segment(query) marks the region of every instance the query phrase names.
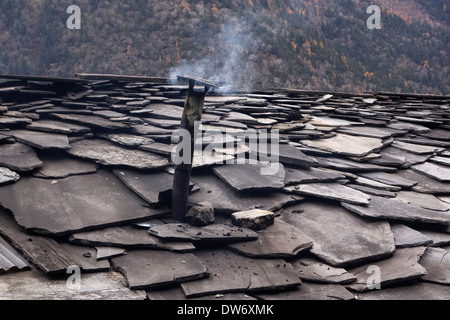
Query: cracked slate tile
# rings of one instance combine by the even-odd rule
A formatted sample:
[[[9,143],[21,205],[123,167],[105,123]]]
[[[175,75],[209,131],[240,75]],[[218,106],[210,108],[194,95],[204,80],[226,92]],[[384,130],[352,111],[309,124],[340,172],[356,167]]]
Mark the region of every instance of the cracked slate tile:
[[[394,234],[397,248],[402,248],[422,246],[427,246],[432,244],[434,242],[431,238],[420,232],[402,224],[395,223],[391,223],[391,229]]]
[[[27,229],[46,234],[64,235],[89,229],[141,221],[168,213],[168,209],[149,209],[147,204],[125,186],[111,173],[102,170],[95,174],[70,177],[53,181],[39,178],[24,177],[14,184],[3,186],[0,195],[0,202],[6,208],[12,211],[18,223]],[[28,197],[21,197],[26,193]],[[55,199],[62,199],[56,202]]]
[[[188,298],[219,294],[232,293],[248,293],[260,291],[272,291],[285,290],[290,288],[294,288],[301,284],[301,280],[290,264],[280,259],[257,259],[253,260],[229,251],[221,249],[204,250],[194,253],[203,263],[208,269],[210,276],[200,280],[182,283],[181,286],[184,293]]]
[[[72,144],[71,147],[67,152],[71,155],[84,159],[88,159],[107,166],[124,166],[139,169],[153,169],[166,167],[170,164],[167,159],[158,155],[138,150],[132,150],[124,148],[110,142],[103,140],[83,140]]]
[[[14,171],[25,172],[32,171],[43,166],[43,162],[39,159],[34,149],[26,145],[19,143],[14,143],[10,144],[0,144],[0,165]]]
[[[362,192],[345,186],[339,183],[310,183],[308,184],[302,184],[294,186],[286,187],[283,189],[289,192],[297,193],[302,195],[328,199],[338,201],[346,202],[356,204],[360,204],[367,205],[370,203],[371,197]]]
[[[133,290],[138,290],[157,287],[166,286],[171,284],[178,283],[200,279],[208,276],[208,269],[193,253],[175,253],[167,251],[140,250],[138,251],[128,251],[127,255],[118,257],[111,260],[114,269],[124,275],[127,280],[128,287]]]
[[[59,280],[51,279],[47,277],[39,271],[26,271],[26,272],[6,274],[1,277],[0,282],[2,289],[0,292],[0,300],[79,300],[90,300],[94,301],[103,300],[145,300],[146,296],[145,291],[131,291],[125,285],[125,280],[122,275],[116,272],[111,272],[87,274],[82,276],[82,283],[79,289],[68,290],[67,285],[67,278]]]
[[[275,191],[264,193],[257,192],[252,194],[240,195],[231,188],[224,182],[213,174],[207,174],[193,173],[191,181],[197,185],[200,189],[199,191],[194,193],[189,196],[189,203],[195,205],[207,202],[214,207],[216,212],[230,213],[255,209],[259,209],[271,211],[275,211],[289,204],[297,203],[305,199],[297,195],[287,194],[280,191]]]
[[[392,257],[354,268],[348,271],[358,277],[356,282],[346,285],[346,288],[361,292],[373,290],[377,285],[382,291],[384,287],[400,282],[402,282],[418,278],[426,274],[427,272],[419,263],[420,258],[424,253],[427,247],[416,247],[412,248],[407,248],[397,249]]]
[[[441,182],[450,182],[450,167],[440,165],[428,162],[421,164],[410,167],[415,171],[430,177]]]
[[[91,246],[109,246],[130,249],[158,249],[179,252],[189,252],[195,250],[195,248],[190,242],[184,242],[164,241],[150,235],[147,230],[135,228],[128,226],[121,227],[114,227],[91,231],[76,233],[69,237],[69,241],[76,244]]]
[[[253,241],[237,243],[228,245],[228,248],[233,251],[251,258],[291,258],[297,256],[299,253],[309,249],[313,246],[313,240],[301,231],[285,222],[280,219],[276,218],[274,224],[259,232],[257,232],[258,236],[258,239]]]
[[[299,273],[301,280],[311,282],[317,283],[336,284],[344,284],[351,283],[356,281],[356,277],[343,268],[336,268],[329,265],[313,257],[303,257],[288,261],[293,265],[295,270]]]
[[[449,285],[450,283],[450,252],[447,250],[439,248],[427,248],[425,253],[420,260],[420,264],[427,270],[427,274],[421,277],[422,280],[435,283]]]
[[[369,205],[365,206],[356,205],[342,202],[342,206],[352,212],[360,215],[364,217],[381,219],[385,219],[397,221],[418,222],[445,225],[450,225],[450,214],[446,212],[442,212],[425,209],[414,205],[405,203],[397,199],[390,199],[373,196]]]
[[[387,222],[370,222],[332,203],[311,201],[286,208],[282,214],[282,219],[287,223],[291,224],[311,237],[314,243],[311,253],[335,267],[347,267],[390,256],[395,250],[395,241],[394,236]],[[341,230],[352,230],[352,232],[344,232]]]
[[[271,294],[259,294],[255,296],[258,298],[267,301],[273,300],[288,301],[314,301],[337,300],[354,300],[355,296],[344,287],[340,285],[324,284],[304,283],[296,290]]]

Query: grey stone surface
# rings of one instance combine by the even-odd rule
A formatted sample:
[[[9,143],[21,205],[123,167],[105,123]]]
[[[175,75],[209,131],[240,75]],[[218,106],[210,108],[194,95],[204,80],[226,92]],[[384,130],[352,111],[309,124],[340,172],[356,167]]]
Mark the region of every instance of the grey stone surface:
[[[430,158],[430,161],[440,164],[445,166],[450,167],[450,157],[440,157],[436,156],[432,158]]]
[[[447,250],[439,248],[427,248],[426,253],[421,257],[420,264],[427,270],[427,274],[421,277],[422,280],[436,283],[441,284],[450,285],[450,252]]]
[[[68,243],[60,243],[61,248],[64,250],[78,262],[77,266],[81,268],[82,273],[93,272],[104,272],[110,270],[110,265],[109,261],[105,260],[97,260],[97,253],[95,248],[91,247],[73,245]]]
[[[185,218],[188,223],[194,226],[200,226],[198,227],[209,225],[215,223],[215,221],[214,208],[211,206],[205,205],[203,206],[195,206],[190,209],[189,210],[186,214]]]
[[[172,287],[151,289],[146,290],[148,299],[152,301],[178,301],[182,300],[191,301],[199,301],[203,300],[210,301],[254,301],[258,299],[250,296],[243,293],[239,293],[219,294],[199,297],[197,298],[187,298],[183,292],[180,286],[170,286]]]
[[[315,161],[314,161],[298,149],[293,146],[286,144],[280,144],[278,152],[271,153],[271,157],[267,158],[263,153],[259,153],[261,161],[267,160],[270,161],[274,156],[279,158],[279,161],[284,164],[295,165],[305,167],[311,167],[315,165]]]
[[[344,284],[351,283],[356,281],[356,277],[343,268],[336,268],[329,265],[313,257],[302,257],[290,262],[294,267],[294,268],[299,274],[302,280],[316,283],[339,284]]]
[[[62,154],[57,154],[46,153],[40,156],[41,160],[44,162],[44,166],[35,171],[33,174],[36,177],[51,179],[65,178],[74,175],[94,173],[97,171],[98,165],[93,163],[84,161],[80,161],[76,159],[69,158]]]
[[[231,244],[227,246],[232,250],[248,257],[257,258],[291,258],[296,256],[301,252],[308,250],[313,246],[313,240],[308,236],[298,229],[280,219],[276,218],[274,224],[262,231],[258,232],[258,239],[253,241]]]
[[[382,166],[378,165],[369,163],[365,163],[349,160],[343,158],[327,157],[314,157],[319,162],[319,166],[323,168],[328,168],[341,171],[358,173],[361,172],[395,172],[398,170],[394,167]]]
[[[3,186],[0,195],[0,201],[4,207],[12,211],[19,224],[28,229],[46,234],[69,234],[95,227],[111,226],[129,222],[140,221],[168,213],[167,209],[149,209],[144,201],[130,191],[113,175],[105,171],[100,171],[96,174],[77,176],[52,181],[38,178],[24,177],[15,184]],[[26,193],[28,197],[21,197]]]
[[[419,281],[412,281],[401,286],[397,286],[390,288],[386,288],[382,290],[375,290],[359,294],[358,295],[358,300],[376,300],[378,301],[383,300],[387,301],[391,300],[406,301],[442,301],[450,299],[450,291],[447,286]]]
[[[443,182],[450,182],[450,167],[445,166],[428,162],[421,164],[411,167],[413,170],[430,177],[436,180]]]
[[[386,184],[393,186],[396,186],[404,188],[410,188],[416,185],[417,183],[418,182],[412,180],[406,179],[400,176],[397,173],[393,174],[386,173],[380,172],[375,172],[371,173],[363,173],[360,175],[366,178]]]
[[[100,164],[111,166],[122,166],[140,169],[152,169],[161,168],[169,165],[168,160],[158,155],[138,150],[132,150],[126,149],[105,140],[83,140],[78,142],[71,144],[71,148],[68,153],[79,158],[88,159]]]
[[[398,186],[395,186],[383,183],[370,179],[369,179],[362,177],[358,177],[355,183],[359,185],[368,187],[382,190],[387,191],[397,192],[401,190],[402,188]]]
[[[201,190],[194,193],[189,196],[189,202],[194,205],[200,204],[206,202],[213,206],[216,212],[222,212],[230,214],[234,212],[256,209],[261,209],[271,211],[275,211],[289,204],[297,203],[305,199],[298,195],[287,194],[279,191],[275,191],[264,193],[259,192],[255,193],[242,195],[237,194],[236,192],[220,179],[214,175],[210,174],[198,174],[194,173],[190,181],[196,184]]]
[[[393,158],[395,159],[394,164],[398,165],[398,161],[404,162],[401,166],[405,167],[409,167],[412,165],[425,162],[434,155],[432,154],[416,154],[393,147],[387,147],[382,149],[381,153],[383,158],[384,155],[390,159]]]
[[[26,127],[27,129],[35,131],[64,134],[68,135],[69,134],[75,134],[88,133],[92,131],[89,127],[60,121],[50,120],[40,120],[38,121],[34,121]]]
[[[426,274],[427,272],[419,263],[420,258],[424,253],[426,249],[425,247],[416,247],[414,248],[409,248],[397,249],[392,257],[387,259],[368,264],[349,270],[350,273],[354,274],[357,278],[357,282],[346,285],[347,288],[361,292],[372,290],[377,286],[382,289],[387,286],[400,282],[418,278]]]
[[[147,230],[135,228],[128,226],[123,226],[121,227],[114,227],[91,231],[76,233],[70,236],[69,239],[72,243],[90,246],[111,246],[129,249],[158,249],[179,252],[189,252],[194,250],[195,248],[190,242],[181,242],[163,241],[153,236],[149,235]]]
[[[126,278],[129,289],[136,290],[157,287],[199,279],[208,276],[208,271],[204,264],[194,255],[190,253],[181,254],[166,251],[141,250],[137,251],[129,251],[126,255],[111,259],[114,270],[123,274]]]
[[[362,206],[342,202],[342,206],[351,211],[365,217],[381,219],[386,219],[398,221],[420,222],[425,223],[430,223],[446,225],[450,225],[450,213],[435,211],[421,208],[412,204],[408,204],[396,199],[389,199],[373,196],[369,206]]]
[[[213,250],[203,250],[196,253],[196,255],[208,269],[210,276],[200,280],[183,283],[181,285],[183,291],[187,297],[198,297],[208,295],[231,293],[279,290],[294,288],[301,284],[301,280],[290,264],[280,259],[261,259],[253,260],[229,251],[218,249]]]
[[[285,172],[284,168],[280,163],[278,173],[275,175],[262,175],[262,170],[267,167],[260,164],[255,165],[251,164],[239,164],[237,165],[227,165],[216,167],[213,170],[215,174],[236,191],[260,190],[269,189],[282,189],[285,185]]]
[[[384,139],[388,138],[392,136],[402,135],[408,132],[404,130],[399,130],[388,128],[381,128],[365,126],[360,126],[356,127],[343,128],[339,129],[339,132],[350,135],[354,135],[358,136],[374,138]]]
[[[257,231],[262,230],[274,223],[275,217],[274,213],[266,210],[255,209],[253,210],[236,212],[232,214],[232,223],[236,226],[247,228]]]
[[[302,184],[295,186],[286,187],[285,190],[289,192],[297,193],[303,195],[311,196],[333,200],[346,202],[356,204],[362,204],[366,205],[369,204],[371,197],[360,191],[350,188],[338,183],[312,183],[310,184]]]
[[[438,153],[443,151],[446,149],[445,148],[430,146],[421,145],[403,142],[395,141],[392,145],[393,147],[412,153],[421,155],[428,154]]]
[[[360,137],[352,136],[344,134],[337,134],[335,137],[327,139],[315,140],[302,140],[302,144],[312,147],[342,155],[357,157],[362,157],[382,148],[383,144],[381,139],[374,138]]]
[[[114,134],[98,134],[98,136],[102,138],[123,146],[130,147],[137,147],[143,145],[149,144],[154,142],[154,140],[150,138],[140,136],[136,135],[128,134],[112,133]]]
[[[408,180],[418,182],[411,190],[422,193],[427,193],[437,195],[450,195],[450,191],[448,183],[438,181],[434,179],[409,169],[410,170],[403,170],[398,172],[399,176]]]
[[[273,294],[259,294],[256,296],[260,299],[268,301],[272,300],[289,301],[316,301],[337,300],[341,300],[346,301],[355,299],[355,295],[350,292],[340,285],[320,284],[307,283],[303,283],[298,289],[286,292],[277,293]]]
[[[14,143],[12,144],[4,144],[0,145],[0,165],[14,171],[23,172],[31,171],[35,169],[43,166],[43,162],[39,158],[33,148],[20,143]]]
[[[352,188],[362,192],[368,195],[373,195],[383,197],[392,198],[396,198],[397,196],[397,194],[393,192],[387,191],[382,190],[368,187],[354,184],[347,184],[346,186],[350,188]]]
[[[409,203],[422,208],[427,209],[438,211],[449,211],[450,205],[440,200],[434,196],[429,194],[425,194],[412,191],[402,191],[396,194],[398,199],[406,203]]]
[[[69,143],[68,137],[66,135],[49,133],[40,132],[25,130],[16,130],[11,132],[14,137],[17,141],[35,148],[42,149],[60,149],[65,150],[70,148]]]
[[[63,121],[73,122],[79,124],[88,126],[92,128],[96,128],[104,130],[124,130],[129,128],[129,126],[125,124],[118,122],[114,122],[104,118],[98,116],[86,115],[71,114],[51,113],[53,117]]]
[[[149,230],[150,234],[159,238],[167,240],[182,241],[221,242],[230,242],[249,241],[257,239],[258,237],[257,233],[249,229],[226,225],[224,224],[217,224],[201,227],[197,227],[182,223],[175,224],[171,223],[172,224],[158,225],[152,226]]]
[[[391,229],[394,234],[397,248],[403,248],[421,246],[426,246],[432,244],[433,240],[429,237],[420,232],[402,224],[395,223],[391,223]]]
[[[101,260],[108,259],[126,254],[126,250],[121,248],[111,247],[107,247],[97,246],[95,247],[96,251],[96,258],[97,260]]]
[[[20,176],[16,173],[12,171],[7,168],[0,167],[0,185],[10,183],[17,182],[20,178]]]
[[[350,212],[331,203],[321,202],[308,202],[289,207],[282,213],[282,219],[308,235],[313,239],[314,245],[310,252],[335,267],[346,267],[391,256],[395,249],[395,240],[389,225],[387,222],[370,222],[353,214]],[[341,230],[352,230],[352,232],[344,232]]]
[[[4,275],[0,278],[0,300],[25,300],[29,301],[44,300],[64,300],[68,301],[79,300],[90,300],[94,301],[105,300],[145,300],[146,296],[144,291],[131,291],[125,285],[125,280],[121,274],[114,272],[87,274],[82,276],[82,285],[77,289],[68,289],[66,285],[67,278],[59,280],[49,279],[45,275],[38,271],[25,271],[27,272],[15,273]]]
[[[345,178],[345,176],[341,174],[317,168],[301,169],[297,168],[285,167],[286,176],[285,181],[286,185],[306,183],[329,182],[334,182]]]
[[[420,229],[418,230],[426,236],[432,239],[433,243],[432,246],[438,247],[441,246],[450,245],[450,227],[448,227],[447,230],[441,229],[434,229],[436,230],[428,229]]]

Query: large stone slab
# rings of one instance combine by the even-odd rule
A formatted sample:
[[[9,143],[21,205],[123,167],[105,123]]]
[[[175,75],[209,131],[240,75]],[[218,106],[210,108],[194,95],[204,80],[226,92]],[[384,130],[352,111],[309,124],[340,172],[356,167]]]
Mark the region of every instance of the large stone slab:
[[[182,241],[211,242],[230,242],[249,241],[257,239],[258,237],[257,233],[249,229],[226,225],[224,224],[217,224],[200,227],[191,226],[191,225],[183,223],[174,224],[155,225],[150,228],[148,232],[152,235],[165,240]]]
[[[39,271],[25,271],[27,272],[14,273],[3,275],[0,280],[0,300],[25,300],[29,301],[44,300],[64,300],[68,301],[79,300],[93,301],[106,300],[118,301],[119,300],[145,300],[146,296],[144,291],[132,291],[125,286],[125,280],[121,274],[114,272],[87,274],[82,276],[81,285],[78,289],[69,289],[67,286],[67,277],[60,280],[51,279],[47,277]]]
[[[395,223],[391,223],[391,229],[394,234],[397,248],[402,248],[422,246],[426,246],[432,244],[433,240],[429,237],[420,232],[401,224]]]
[[[6,208],[12,211],[18,223],[27,229],[46,234],[64,235],[95,228],[123,224],[128,222],[141,221],[167,213],[169,211],[162,209],[157,210],[148,208],[148,204],[126,188],[115,176],[105,171],[100,171],[96,174],[77,176],[53,181],[49,180],[29,177],[24,177],[15,184],[2,187],[0,195],[0,202]]]
[[[356,179],[355,183],[362,186],[373,188],[386,191],[390,191],[397,192],[401,190],[402,188],[398,186],[394,186],[387,184],[382,183],[371,179],[368,179],[360,176]]]
[[[167,251],[140,250],[138,251],[129,251],[126,255],[111,259],[114,270],[118,271],[124,275],[127,279],[128,287],[133,290],[137,290],[155,287],[166,286],[172,284],[199,279],[208,276],[208,270],[196,256],[190,253],[175,253]]]
[[[196,252],[196,255],[208,269],[210,276],[200,280],[182,283],[181,287],[187,298],[209,295],[231,293],[282,290],[297,287],[301,282],[300,278],[291,265],[280,259],[250,259],[229,251],[221,249],[205,250]]]
[[[20,178],[20,176],[16,173],[12,171],[7,168],[0,167],[0,185],[17,182]]]
[[[109,166],[124,166],[139,169],[151,169],[160,168],[170,165],[167,159],[161,156],[139,150],[132,150],[124,148],[104,140],[83,140],[72,144],[71,145],[72,148],[67,152],[74,156],[84,159],[88,159],[96,162],[97,163]]]
[[[70,148],[68,137],[66,135],[49,133],[39,132],[27,130],[16,130],[11,132],[14,137],[17,141],[30,146],[33,147],[44,150],[51,149],[60,149],[65,150]]]
[[[412,165],[425,162],[434,155],[432,154],[416,154],[409,152],[393,147],[386,147],[381,152],[382,158],[385,157],[397,159],[399,161],[404,162],[401,166],[406,168]],[[397,167],[398,162],[394,160],[394,165],[395,163]],[[372,161],[372,159],[370,162],[376,163],[376,160]],[[387,160],[390,161],[392,160]]]
[[[383,147],[383,141],[380,139],[354,136],[343,134],[337,134],[336,136],[328,139],[314,140],[302,140],[302,144],[312,147],[342,155],[350,156],[355,157],[363,157]]]
[[[356,282],[345,286],[348,288],[361,292],[372,290],[377,286],[381,289],[396,283],[418,278],[426,274],[427,272],[419,263],[420,258],[424,253],[426,249],[425,247],[416,247],[414,248],[409,248],[397,249],[392,257],[374,263],[368,264],[349,270],[350,273],[354,274],[357,278]],[[378,274],[380,278],[376,278]]]
[[[428,162],[425,163],[417,165],[411,167],[413,170],[430,177],[436,180],[443,182],[450,182],[450,167],[440,165]]]
[[[425,209],[411,204],[404,203],[403,201],[395,199],[389,199],[373,196],[369,206],[361,206],[343,202],[342,206],[351,211],[364,217],[393,220],[396,221],[419,222],[446,225],[450,225],[450,214],[446,212],[442,212]]]
[[[282,189],[285,185],[285,171],[283,165],[279,164],[279,171],[274,175],[263,175],[262,173],[267,167],[261,164],[239,164],[235,165],[225,165],[213,168],[214,173],[226,183],[235,190],[239,192],[253,190],[276,189]]]
[[[368,195],[373,195],[382,197],[395,198],[397,197],[396,193],[388,191],[377,189],[360,185],[352,184],[347,184],[348,187],[355,189],[364,193]]]
[[[344,133],[349,135],[353,135],[365,137],[384,139],[394,136],[403,135],[407,133],[407,131],[398,130],[389,128],[381,128],[365,126],[359,126],[357,127],[343,128],[339,129],[339,132]]]
[[[356,172],[354,173],[363,172],[396,172],[397,170],[396,168],[392,167],[376,165],[376,164],[358,162],[345,159],[341,158],[327,157],[314,157],[318,162],[320,167],[325,168],[329,168],[342,171],[349,172]]]
[[[163,241],[150,235],[147,230],[140,229],[129,226],[125,226],[121,227],[114,227],[98,230],[72,234],[69,239],[72,243],[90,246],[110,246],[131,249],[157,249],[181,252],[187,252],[192,251],[196,248],[188,242],[181,242]]]
[[[253,258],[291,258],[297,256],[299,253],[309,249],[313,246],[313,242],[311,238],[298,229],[280,219],[276,218],[273,225],[258,233],[258,239],[253,241],[233,244],[228,245],[228,248],[245,256]]]
[[[288,187],[284,188],[286,191],[314,197],[323,198],[337,201],[341,201],[356,204],[369,204],[371,197],[360,191],[350,188],[338,183],[312,183],[310,184],[302,184]]]
[[[417,183],[413,186],[412,190],[420,193],[427,193],[437,195],[450,195],[449,183],[441,182],[429,177],[411,170],[403,170],[398,172],[398,176],[399,176],[410,181],[414,181]]]
[[[447,230],[443,229],[420,229],[418,230],[426,236],[432,239],[432,246],[435,247],[450,245],[450,227],[447,227]]]
[[[3,166],[14,171],[23,172],[31,171],[38,168],[42,167],[44,164],[38,157],[34,149],[30,147],[20,143],[14,143],[12,144],[4,144],[0,145],[0,166]]]
[[[328,182],[334,182],[345,178],[345,176],[341,174],[317,168],[302,169],[296,168],[289,168],[285,167],[286,176],[285,181],[286,185],[297,184],[309,183]]]
[[[339,300],[343,301],[354,300],[355,296],[344,287],[340,285],[325,284],[303,283],[300,287],[295,290],[290,291],[271,294],[261,294],[255,295],[260,299],[268,301],[274,300],[285,301],[316,301]]]
[[[71,134],[75,134],[88,133],[92,131],[89,127],[60,121],[50,120],[41,120],[37,121],[34,121],[26,127],[29,130],[45,132],[64,134],[68,135]]]
[[[216,212],[233,213],[239,211],[243,211],[255,209],[259,209],[271,211],[275,211],[289,204],[297,203],[305,199],[298,195],[289,194],[279,191],[263,192],[265,193],[258,192],[250,194],[240,195],[231,188],[219,178],[212,174],[199,174],[194,173],[190,181],[194,183],[201,189],[189,196],[189,203],[197,205],[206,202],[213,206]]]
[[[108,131],[113,130],[125,130],[129,128],[129,125],[118,122],[111,121],[107,119],[97,116],[88,115],[68,114],[64,114],[52,113],[51,115],[56,118],[63,121],[73,122],[79,124],[87,126],[91,128],[95,128]]]
[[[427,209],[438,211],[449,211],[450,205],[445,203],[441,201],[433,195],[420,193],[412,191],[402,191],[397,194],[397,198],[405,203],[409,203],[422,208]]]
[[[412,153],[421,155],[428,154],[438,153],[443,151],[446,149],[444,148],[432,146],[428,146],[416,144],[409,143],[397,141],[395,141],[392,145],[393,147]]]
[[[51,179],[65,178],[73,175],[77,175],[94,173],[97,171],[98,165],[93,163],[70,158],[58,153],[43,153],[40,157],[43,162],[44,162],[44,166],[40,168],[33,173],[34,176],[42,178]]]
[[[299,273],[300,277],[303,281],[307,281],[317,283],[340,284],[344,284],[351,283],[357,280],[355,276],[342,268],[336,268],[325,263],[313,257],[302,257],[290,262],[294,267],[295,270]]]
[[[445,249],[437,248],[427,248],[425,253],[420,260],[420,264],[427,270],[427,274],[421,277],[422,280],[436,283],[441,284],[450,285],[450,251]]]
[[[286,209],[281,218],[286,222],[294,226],[312,238],[314,243],[311,253],[315,255],[335,267],[344,267],[356,265],[390,256],[395,251],[395,240],[389,225],[387,222],[369,222],[334,204],[325,202],[308,202],[293,206]],[[349,232],[343,230],[353,230]]]

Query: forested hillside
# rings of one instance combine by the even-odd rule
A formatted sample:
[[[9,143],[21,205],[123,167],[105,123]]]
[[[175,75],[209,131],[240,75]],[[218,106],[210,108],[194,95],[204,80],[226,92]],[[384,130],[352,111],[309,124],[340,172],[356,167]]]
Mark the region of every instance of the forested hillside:
[[[61,0],[0,0],[0,73],[70,76],[78,72],[168,76],[183,73],[188,73],[213,80],[227,81],[238,89],[261,89],[276,87],[357,92],[370,91],[418,92],[449,94],[450,65],[448,56],[450,37],[448,0],[381,0],[377,1],[345,0],[328,1],[324,0],[175,0],[171,1],[151,0]],[[371,3],[381,7],[382,29],[369,30],[365,24],[370,15],[366,11]],[[66,24],[68,18],[67,7],[74,4],[81,8],[81,29],[70,30]]]

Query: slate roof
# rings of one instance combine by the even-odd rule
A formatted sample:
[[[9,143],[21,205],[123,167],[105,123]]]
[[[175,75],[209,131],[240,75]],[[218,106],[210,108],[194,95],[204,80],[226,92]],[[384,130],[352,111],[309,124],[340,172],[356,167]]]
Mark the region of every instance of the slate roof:
[[[230,300],[425,299],[449,299],[450,265],[450,108],[448,96],[382,93],[354,94],[275,89],[262,92],[210,92],[205,101],[202,130],[217,130],[228,134],[214,144],[215,156],[196,156],[191,181],[190,205],[209,204],[215,209],[216,223],[207,227],[195,227],[172,219],[169,206],[174,170],[169,156],[173,148],[172,133],[178,128],[188,87],[161,78],[82,74],[73,79],[0,75],[0,265],[0,299],[130,299],[173,300],[192,299]],[[261,164],[225,165],[222,161],[256,152],[250,144],[228,149],[225,142],[234,142],[249,129],[276,129],[280,131],[279,157],[282,166],[276,175],[268,178],[258,174]],[[230,214],[251,209],[270,210],[276,214],[275,223],[260,232],[232,225]],[[79,291],[63,290],[69,266],[81,267],[83,286]],[[381,290],[371,290],[378,271]],[[12,267],[29,269],[33,269],[6,273]]]

